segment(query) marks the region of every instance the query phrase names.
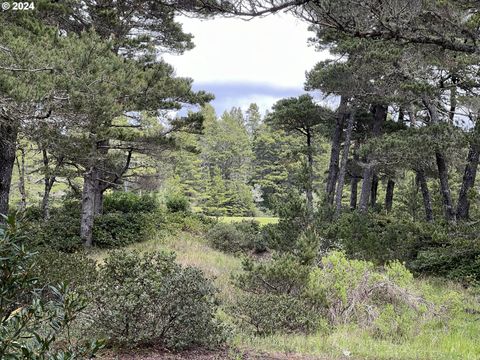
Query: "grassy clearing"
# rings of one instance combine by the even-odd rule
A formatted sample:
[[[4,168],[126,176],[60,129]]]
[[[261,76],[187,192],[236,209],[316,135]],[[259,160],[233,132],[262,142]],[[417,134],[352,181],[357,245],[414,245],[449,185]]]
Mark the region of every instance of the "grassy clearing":
[[[226,216],[222,217],[217,217],[218,221],[225,223],[229,223],[245,221],[251,221],[253,220],[258,222],[261,226],[269,224],[274,224],[278,223],[279,219],[280,218],[274,217],[241,217],[229,216]]]
[[[203,237],[184,232],[178,234],[165,237],[157,237],[148,241],[131,245],[126,248],[128,250],[134,250],[142,252],[155,251],[172,251],[176,253],[178,262],[186,266],[195,266],[205,272],[206,276],[213,280],[220,291],[220,294],[223,300],[227,301],[232,298],[235,294],[236,289],[231,285],[231,275],[241,271],[241,258],[232,256],[216,250],[209,247]],[[107,254],[106,250],[93,253],[92,255],[96,260],[101,261]]]
[[[291,354],[300,354],[310,357],[326,359],[401,360],[461,360],[480,360],[480,314],[475,312],[480,310],[480,294],[467,294],[459,285],[435,280],[417,280],[416,285],[427,292],[432,301],[449,298],[448,294],[461,294],[461,310],[446,319],[440,318],[420,328],[411,336],[404,339],[378,339],[366,330],[350,325],[310,335],[286,334],[261,337],[240,333],[236,334],[231,345],[242,350],[263,353],[285,354],[286,358],[290,358]],[[185,265],[195,266],[203,270],[208,277],[212,278],[219,289],[221,299],[227,303],[235,298],[237,291],[231,283],[231,275],[241,271],[241,258],[223,253],[209,247],[203,236],[182,232],[175,235],[156,238],[146,242],[132,245],[126,249],[141,251],[175,251],[179,262]],[[101,261],[107,252],[103,251],[92,254],[96,259]],[[464,309],[475,309],[471,315]]]

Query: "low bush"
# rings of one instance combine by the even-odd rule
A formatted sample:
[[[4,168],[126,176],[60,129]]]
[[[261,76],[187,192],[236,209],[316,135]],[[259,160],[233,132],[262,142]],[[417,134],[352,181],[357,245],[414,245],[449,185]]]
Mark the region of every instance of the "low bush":
[[[44,284],[44,293],[50,295],[49,285],[56,286],[61,283],[67,284],[70,288],[78,293],[85,294],[89,286],[97,280],[97,266],[96,261],[90,258],[84,252],[70,253],[66,253],[50,249],[42,249],[35,257],[32,269],[32,275],[37,279],[39,284]]]
[[[133,193],[114,192],[105,196],[103,213],[96,216],[93,231],[94,245],[103,248],[110,248],[119,247],[138,242],[145,241],[155,233],[163,222],[164,214],[160,211],[158,202],[152,196],[146,195],[140,196]],[[21,230],[32,246],[38,248],[46,248],[71,253],[79,251],[83,246],[80,236],[80,217],[81,203],[76,200],[64,201],[61,207],[52,208],[50,218],[46,220],[42,219],[39,210],[31,207],[27,212]]]
[[[10,229],[0,228],[0,359],[31,359],[35,360],[52,359],[71,359],[92,358],[101,347],[101,343],[96,341],[87,342],[81,341],[73,341],[69,330],[71,325],[86,306],[85,298],[72,291],[66,286],[61,285],[57,288],[51,287],[52,296],[47,302],[42,298],[38,289],[44,286],[34,276],[34,272],[36,255],[26,250],[20,241],[16,233],[13,218],[9,218]]]
[[[188,198],[184,196],[177,194],[171,194],[166,197],[166,204],[168,211],[175,213],[176,212],[189,212],[190,210],[190,204]]]
[[[207,238],[213,247],[221,251],[233,253],[243,251],[249,251],[262,252],[266,250],[258,222],[252,221],[244,221],[236,223],[219,223],[212,227],[207,233]]]
[[[108,337],[112,343],[120,345],[157,344],[174,349],[182,349],[197,345],[213,346],[223,340],[222,328],[217,321],[215,315],[217,308],[215,297],[216,291],[211,282],[205,278],[199,270],[189,267],[184,268],[177,264],[173,254],[161,253],[138,254],[116,251],[111,253],[99,269],[99,277],[93,288],[93,305],[91,312],[95,326],[95,330]]]
[[[233,311],[240,325],[250,327],[255,332],[262,334],[297,331],[306,332],[319,330],[327,323],[333,326],[344,324],[354,324],[369,329],[378,336],[387,337],[400,330],[406,337],[414,327],[414,322],[428,317],[435,312],[435,305],[428,301],[413,288],[413,276],[402,263],[392,262],[382,268],[377,268],[373,263],[361,260],[348,260],[344,253],[333,251],[324,256],[318,264],[304,263],[293,254],[285,254],[268,261],[256,263],[251,260],[245,262],[244,273],[236,277],[235,283],[244,293],[233,306]],[[285,323],[282,318],[288,319]]]
[[[103,209],[105,213],[111,212],[134,213],[147,213],[157,211],[159,208],[159,204],[157,200],[153,195],[147,194],[141,195],[131,192],[123,192],[117,191],[106,195],[104,198],[104,202]]]

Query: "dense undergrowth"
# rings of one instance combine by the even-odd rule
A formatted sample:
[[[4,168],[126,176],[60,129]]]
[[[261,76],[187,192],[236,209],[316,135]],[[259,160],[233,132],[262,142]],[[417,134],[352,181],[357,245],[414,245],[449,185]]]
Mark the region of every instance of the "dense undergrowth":
[[[105,339],[108,347],[160,346],[175,350],[199,346],[214,347],[222,344],[261,351],[292,352],[341,358],[347,353],[359,359],[473,359],[480,356],[478,341],[480,311],[478,283],[479,250],[475,225],[450,226],[401,220],[378,214],[362,216],[347,212],[333,222],[322,221],[319,213],[316,224],[307,226],[302,207],[285,206],[278,224],[260,225],[254,221],[226,223],[191,213],[182,201],[171,200],[163,207],[153,197],[114,193],[106,197],[104,211],[95,222],[96,248],[91,252],[77,251],[81,248],[73,221],[79,205],[68,201],[44,223],[38,222],[34,210],[29,210],[10,241],[35,251],[25,259],[22,250],[9,255],[21,262],[36,281],[35,295],[41,303],[54,304],[60,293],[48,286],[69,283],[68,292],[82,301],[68,323],[68,334],[60,328],[44,353],[67,352],[74,348],[65,346],[67,337],[87,340],[94,345],[96,339]],[[23,295],[13,298],[10,313],[17,308],[28,309],[33,298]],[[18,280],[16,287],[21,295],[32,288]],[[42,335],[51,326],[47,321],[37,325]],[[7,324],[2,331],[11,335],[14,328]],[[31,333],[26,327],[16,335],[22,337]]]

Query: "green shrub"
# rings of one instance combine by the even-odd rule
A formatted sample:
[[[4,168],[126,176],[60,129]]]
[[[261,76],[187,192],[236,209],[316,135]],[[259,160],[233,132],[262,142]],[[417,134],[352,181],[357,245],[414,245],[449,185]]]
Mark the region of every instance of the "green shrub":
[[[218,223],[208,231],[207,238],[212,246],[217,249],[222,251],[234,253],[236,252],[252,250],[256,252],[261,252],[267,250],[263,240],[258,222],[252,221],[243,221],[236,223]]]
[[[477,232],[473,234],[462,228],[459,232],[457,228],[458,232],[448,231],[446,238],[436,239],[422,247],[415,258],[409,264],[410,268],[417,273],[440,276],[459,281],[467,285],[480,285],[480,239]]]
[[[37,289],[44,286],[34,278],[35,255],[27,251],[20,242],[15,231],[14,220],[9,218],[10,229],[0,228],[0,359],[30,359],[34,360],[92,358],[102,345],[96,341],[89,342],[75,341],[71,338],[69,329],[72,323],[86,306],[86,299],[76,293],[70,291],[68,287],[62,285],[58,288],[51,287],[51,301],[44,301]]]
[[[317,331],[325,325],[322,321],[322,317],[310,303],[304,299],[291,296],[284,294],[249,294],[238,297],[233,312],[237,317],[237,321],[241,327],[258,335],[269,335],[280,331],[288,333],[297,332],[307,333]]]
[[[200,345],[213,346],[222,340],[222,331],[215,317],[216,308],[215,289],[210,281],[205,278],[199,270],[190,267],[184,268],[175,263],[173,254],[157,253],[140,254],[116,251],[111,253],[99,269],[99,276],[93,290],[94,305],[91,311],[93,317],[95,329],[109,337],[112,343],[123,345],[135,345],[144,343],[157,344],[176,349]]]
[[[297,331],[307,332],[319,330],[327,323],[333,326],[344,324],[355,324],[372,330],[377,335],[387,337],[395,331],[403,331],[406,337],[414,321],[434,312],[435,305],[427,300],[413,289],[413,275],[398,261],[387,264],[383,269],[376,268],[373,263],[360,260],[349,260],[343,252],[331,252],[322,258],[319,264],[304,261],[293,254],[284,254],[267,261],[255,262],[247,259],[244,264],[244,272],[235,278],[235,283],[246,295],[238,297],[233,306],[233,312],[241,325],[247,325],[256,332],[262,334]],[[386,327],[389,315],[392,321],[391,328]]]
[[[149,239],[157,230],[162,221],[163,215],[159,209],[159,204],[152,196],[146,195],[140,196],[133,193],[114,192],[105,196],[103,213],[95,217],[93,232],[94,245],[103,248],[119,247]],[[69,200],[63,203],[61,207],[52,208],[49,220],[43,220],[39,211],[35,208],[29,209],[22,224],[21,232],[29,239],[29,243],[34,247],[46,248],[71,253],[81,250],[83,246],[80,236],[80,213],[81,205],[79,201]]]
[[[21,224],[20,232],[28,241],[31,246],[36,247],[44,247],[60,251],[69,252],[76,252],[82,248],[82,242],[80,236],[80,203],[74,200],[64,201],[61,207],[57,208],[52,208],[50,212],[50,218],[47,220],[42,219],[39,211],[34,207],[30,208]]]
[[[190,204],[188,199],[184,196],[177,194],[171,194],[166,197],[166,204],[168,211],[175,213],[176,212],[189,212],[190,210]]]
[[[280,332],[309,332],[317,330],[323,326],[323,313],[313,301],[303,296],[310,270],[309,266],[300,264],[292,254],[287,254],[275,258],[271,261],[257,262],[247,259],[244,263],[245,272],[235,277],[235,284],[243,291],[243,295],[238,297],[232,307],[232,311],[236,316],[237,321],[240,326],[251,330],[257,334],[264,335]]]
[[[70,253],[66,253],[50,249],[42,249],[36,256],[33,264],[32,273],[40,284],[56,286],[61,283],[65,283],[73,290],[79,293],[85,293],[89,286],[97,280],[97,266],[96,261],[88,257],[84,252]],[[49,288],[43,288],[49,293]]]
[[[99,247],[104,248],[111,248],[124,246],[130,244],[147,240],[155,231],[155,222],[156,218],[155,214],[149,213],[131,213],[111,212],[98,215],[95,219],[95,223],[93,231],[94,244]]]
[[[131,192],[124,192],[116,191],[105,195],[104,200],[104,213],[112,212],[133,213],[138,213],[153,212],[159,209],[159,204],[155,197],[149,194],[139,195],[135,193]]]
[[[344,213],[338,219],[325,229],[321,231],[323,236],[330,247],[340,248],[346,252],[349,257],[371,261],[377,264],[382,264],[390,260],[397,259],[403,261],[407,261],[415,257],[416,252],[421,245],[431,241],[432,235],[434,232],[434,225],[423,223],[376,214],[371,214],[365,215],[355,212],[351,213]]]

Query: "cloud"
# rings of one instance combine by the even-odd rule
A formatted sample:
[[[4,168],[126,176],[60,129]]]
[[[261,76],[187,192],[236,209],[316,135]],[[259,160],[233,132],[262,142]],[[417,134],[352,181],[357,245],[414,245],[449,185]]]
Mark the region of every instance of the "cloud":
[[[305,71],[309,70],[319,61],[326,57],[326,53],[319,53],[307,45],[308,38],[311,34],[307,28],[307,24],[298,20],[291,15],[278,14],[262,18],[257,18],[247,21],[236,18],[218,18],[211,20],[204,20],[180,17],[179,21],[183,23],[185,31],[193,34],[196,47],[180,56],[165,54],[164,59],[175,67],[177,75],[190,77],[200,83],[221,83],[234,82],[263,84],[286,88],[302,88],[305,78]]]

